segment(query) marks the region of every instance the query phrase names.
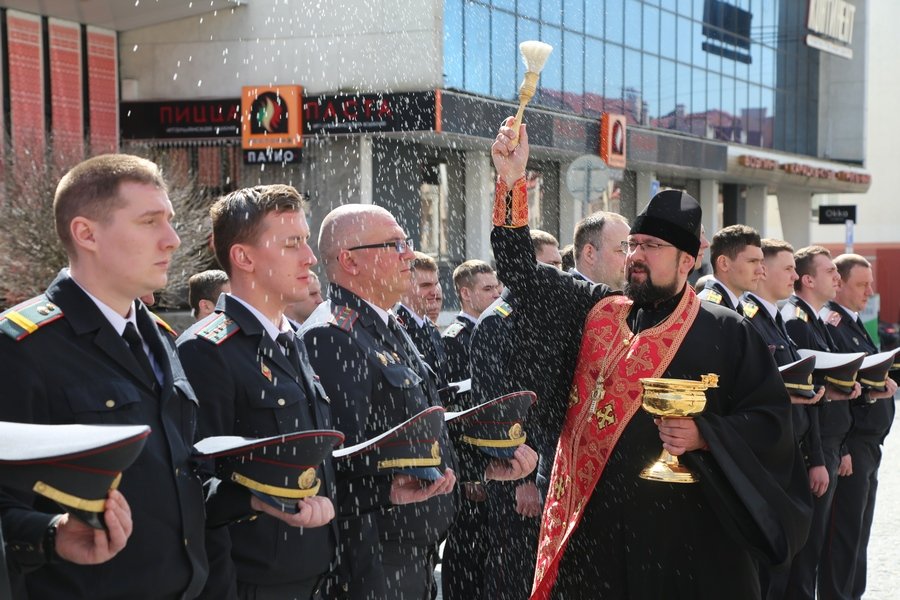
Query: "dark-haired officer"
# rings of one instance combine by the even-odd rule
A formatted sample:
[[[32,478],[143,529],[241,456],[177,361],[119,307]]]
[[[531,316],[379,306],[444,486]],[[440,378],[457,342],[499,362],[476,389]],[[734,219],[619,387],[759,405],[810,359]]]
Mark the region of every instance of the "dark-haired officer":
[[[140,458],[133,464],[119,488],[130,504],[135,529],[126,547],[108,562],[93,566],[51,562],[25,577],[29,599],[83,597],[98,598],[193,598],[200,592],[208,574],[202,486],[190,458],[196,430],[197,400],[175,353],[175,336],[170,327],[150,313],[138,298],[166,286],[168,266],[180,241],[172,225],[174,214],[159,167],[146,159],[125,155],[104,155],[88,159],[70,170],[60,181],[53,201],[56,229],[69,260],[69,268],[60,273],[45,293],[0,315],[0,373],[7,401],[0,403],[0,419],[43,424],[148,424],[152,430]],[[26,497],[27,510],[8,509],[3,516],[6,533],[28,521],[32,535],[23,540],[7,539],[7,548],[19,540],[21,553],[35,555],[43,562],[42,539],[54,535],[57,507],[41,497]]]
[[[299,193],[290,185],[270,185],[238,190],[217,201],[211,209],[216,258],[230,278],[232,293],[220,296],[214,313],[195,324],[178,339],[178,353],[200,401],[200,429],[202,437],[217,436],[265,437],[305,430],[332,428],[327,397],[309,365],[304,348],[297,343],[293,327],[283,313],[287,304],[307,298],[310,267],[317,262],[308,244],[309,231]],[[210,537],[222,536],[231,555],[216,556],[203,596],[215,598],[296,598],[306,600],[313,597],[334,562],[338,531],[334,518],[334,479],[330,460],[324,461],[323,482],[318,494],[296,501],[296,513],[272,509],[245,488],[226,480],[218,484],[207,501],[210,527],[220,527],[245,517],[225,530],[211,532]],[[267,513],[254,520],[245,519],[256,511]]]
[[[722,229],[713,236],[710,247],[713,276],[698,295],[700,299],[724,306],[743,314],[740,298],[742,294],[756,290],[763,273],[763,253],[759,234],[753,229],[744,225],[732,225]]]

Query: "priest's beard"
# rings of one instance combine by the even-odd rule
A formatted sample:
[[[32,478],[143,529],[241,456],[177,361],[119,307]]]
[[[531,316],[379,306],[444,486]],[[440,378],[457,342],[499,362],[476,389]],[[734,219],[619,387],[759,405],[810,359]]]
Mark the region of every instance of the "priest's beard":
[[[677,280],[667,285],[658,285],[653,281],[651,272],[647,263],[640,261],[635,261],[626,266],[626,275],[627,279],[624,290],[625,294],[638,306],[653,306],[676,295],[679,290]],[[645,274],[645,279],[641,281],[634,281],[633,276],[636,272]]]

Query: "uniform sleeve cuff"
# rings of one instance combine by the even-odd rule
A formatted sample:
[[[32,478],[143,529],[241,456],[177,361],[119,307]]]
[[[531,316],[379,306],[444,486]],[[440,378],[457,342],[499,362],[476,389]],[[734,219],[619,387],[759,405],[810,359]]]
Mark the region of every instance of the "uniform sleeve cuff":
[[[505,180],[502,176],[498,176],[495,191],[493,218],[493,225],[498,227],[519,228],[528,225],[528,199],[526,187],[526,180],[524,176],[515,181],[510,189]]]

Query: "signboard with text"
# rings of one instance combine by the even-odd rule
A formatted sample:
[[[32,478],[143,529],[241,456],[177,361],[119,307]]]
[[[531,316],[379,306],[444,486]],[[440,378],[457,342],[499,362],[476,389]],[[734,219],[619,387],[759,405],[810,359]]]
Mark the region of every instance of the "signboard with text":
[[[838,224],[843,225],[848,221],[856,222],[856,205],[821,205],[819,208],[819,224]]]

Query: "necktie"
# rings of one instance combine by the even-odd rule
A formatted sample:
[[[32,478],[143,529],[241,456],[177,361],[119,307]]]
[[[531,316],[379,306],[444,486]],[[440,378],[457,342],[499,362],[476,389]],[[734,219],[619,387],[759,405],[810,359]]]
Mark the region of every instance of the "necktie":
[[[300,371],[299,358],[295,344],[295,336],[290,332],[285,331],[278,334],[275,341],[277,342],[284,352],[289,361],[299,373]]]
[[[741,301],[739,300],[738,299],[735,309],[738,314],[742,316],[744,315],[744,307]]]
[[[784,337],[785,341],[790,341],[790,337],[787,331],[784,320],[782,316],[780,311],[776,311],[775,320],[777,326],[782,336]]]
[[[388,328],[395,339],[400,351],[404,358],[407,365],[415,369],[415,363],[413,356],[417,356],[419,352],[411,350],[410,346],[407,342],[407,337],[405,331],[401,331],[402,327],[397,322],[393,316],[389,316],[388,321]]]
[[[144,351],[142,339],[133,322],[129,321],[126,325],[125,329],[122,335],[129,347],[134,357],[142,369],[149,379],[154,385],[158,383],[157,379],[152,367],[147,353]]]

